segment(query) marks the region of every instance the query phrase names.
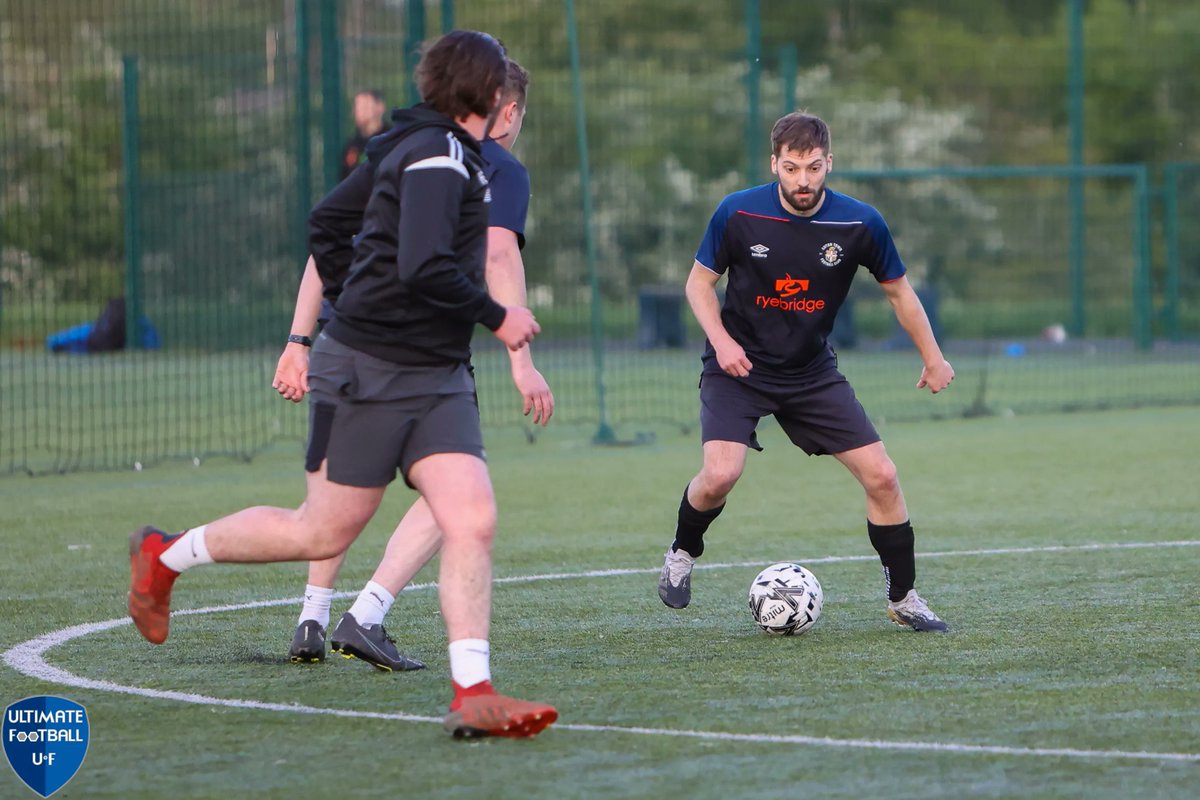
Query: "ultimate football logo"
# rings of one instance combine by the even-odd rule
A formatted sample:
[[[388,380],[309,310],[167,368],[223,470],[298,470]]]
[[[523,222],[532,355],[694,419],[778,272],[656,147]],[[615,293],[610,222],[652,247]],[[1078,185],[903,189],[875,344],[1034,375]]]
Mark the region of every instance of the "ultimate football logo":
[[[58,791],[76,774],[86,754],[89,737],[89,724],[85,707],[74,701],[56,696],[34,696],[11,704],[5,709],[2,728],[3,749],[15,773],[32,790],[43,797],[48,797]]]
[[[823,265],[827,267],[832,267],[841,263],[844,251],[841,245],[837,243],[831,242],[822,245],[820,260]]]

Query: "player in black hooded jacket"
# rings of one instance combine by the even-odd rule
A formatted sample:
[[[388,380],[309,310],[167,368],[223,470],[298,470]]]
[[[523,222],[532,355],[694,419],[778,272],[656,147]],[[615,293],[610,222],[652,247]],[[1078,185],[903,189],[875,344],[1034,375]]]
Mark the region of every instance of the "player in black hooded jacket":
[[[501,103],[480,150],[485,160],[490,192],[487,265],[485,271],[489,293],[501,303],[525,304],[526,296],[524,266],[521,257],[530,191],[527,170],[510,152],[523,127],[528,97],[529,74],[510,57]],[[405,671],[422,668],[425,664],[400,652],[382,623],[400,591],[437,552],[442,538],[426,502],[419,499],[407,512],[388,542],[386,555],[349,610],[337,622],[330,639],[334,652],[356,657],[383,671]],[[309,226],[314,245],[333,280],[344,281],[352,258],[338,258],[351,251],[374,182],[359,175],[344,186],[337,186],[312,209]],[[322,284],[315,260],[310,257],[298,293],[289,342],[280,357],[272,385],[284,398],[300,403],[308,392],[309,336],[319,320],[326,323],[333,317],[329,301],[322,302]],[[323,662],[335,583],[345,554],[310,564],[302,608],[288,652],[293,664],[310,664]],[[521,394],[524,412],[536,424],[548,425],[554,406],[553,392],[533,363],[529,346],[509,353],[514,385]],[[372,147],[370,159],[361,168],[369,172],[388,154],[399,139],[380,137]],[[331,297],[340,294],[341,284],[329,287]],[[408,111],[396,110],[397,119],[409,118]]]
[[[172,584],[183,570],[214,562],[254,563],[325,559],[344,551],[372,518],[397,470],[426,500],[442,533],[439,596],[447,630],[454,697],[444,725],[455,736],[532,736],[558,718],[554,707],[497,695],[490,682],[491,547],[496,525],[496,505],[484,457],[468,347],[475,322],[486,324],[510,349],[524,347],[540,330],[528,308],[499,306],[483,289],[488,192],[477,148],[499,99],[508,62],[501,44],[486,34],[459,30],[443,37],[425,52],[417,70],[417,84],[431,110],[415,113],[413,125],[398,125],[396,145],[377,166],[360,233],[333,321],[317,339],[310,364],[311,403],[305,502],[296,510],[257,506],[171,536],[147,525],[130,536],[131,575],[129,612],[142,635],[155,644],[167,639]]]

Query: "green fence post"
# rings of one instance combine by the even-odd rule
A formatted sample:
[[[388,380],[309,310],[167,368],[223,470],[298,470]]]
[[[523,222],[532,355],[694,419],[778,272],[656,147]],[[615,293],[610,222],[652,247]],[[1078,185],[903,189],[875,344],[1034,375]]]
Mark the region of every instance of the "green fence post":
[[[342,87],[342,62],[338,23],[338,3],[331,0],[326,0],[320,4],[319,23],[319,35],[321,50],[321,72],[323,163],[324,189],[328,191],[339,182],[341,173],[341,147],[343,106]]]
[[[584,232],[585,254],[591,291],[591,319],[592,343],[598,410],[598,427],[593,440],[597,445],[616,442],[615,433],[608,421],[606,406],[606,389],[604,378],[603,311],[600,285],[598,276],[596,247],[592,224],[592,204],[588,147],[576,14],[574,0],[565,0],[566,20],[569,43],[571,78],[577,136],[582,202],[582,223]]]
[[[312,168],[312,149],[309,125],[311,110],[308,41],[308,0],[296,0],[295,34],[296,38],[295,127],[297,172],[296,177],[296,207],[293,222],[296,230],[293,236],[297,264],[303,264],[307,257],[307,217],[311,206]]]
[[[1179,187],[1178,180],[1179,164],[1170,163],[1165,165],[1163,174],[1164,184],[1164,228],[1166,268],[1163,316],[1164,330],[1167,337],[1173,341],[1178,341],[1181,337],[1179,317],[1180,291],[1180,251],[1179,240],[1178,195]]]
[[[421,44],[426,37],[426,23],[425,4],[424,0],[406,0],[407,20],[405,40],[405,66],[407,78],[408,96],[408,105],[419,103],[421,99],[415,83],[415,69],[419,61]]]
[[[124,180],[124,237],[126,268],[125,281],[125,324],[127,349],[139,349],[142,343],[140,321],[143,315],[143,291],[141,267],[140,213],[139,126],[140,122],[138,57],[125,54],[122,58],[123,108],[122,149]]]
[[[783,102],[781,116],[796,111],[796,75],[798,67],[798,54],[796,44],[783,44],[779,49],[779,65]]]
[[[447,33],[454,30],[455,12],[455,7],[454,0],[442,0],[441,5],[441,18],[442,32]]]
[[[1133,313],[1133,338],[1136,346],[1141,350],[1149,349],[1152,343],[1151,251],[1150,230],[1150,208],[1151,198],[1148,167],[1141,165],[1137,169],[1135,181],[1134,236]]]
[[[746,33],[746,51],[747,67],[746,82],[747,102],[746,139],[746,182],[750,185],[758,184],[759,165],[761,159],[760,126],[761,107],[760,92],[761,66],[761,20],[759,0],[744,0],[744,9]]]
[[[1083,0],[1070,0],[1068,11],[1068,93],[1069,155],[1071,164],[1078,168],[1084,165],[1084,69]],[[1069,187],[1070,221],[1069,251],[1072,306],[1071,335],[1083,337],[1085,326],[1085,301],[1086,239],[1085,235],[1086,213],[1083,175],[1071,176]]]

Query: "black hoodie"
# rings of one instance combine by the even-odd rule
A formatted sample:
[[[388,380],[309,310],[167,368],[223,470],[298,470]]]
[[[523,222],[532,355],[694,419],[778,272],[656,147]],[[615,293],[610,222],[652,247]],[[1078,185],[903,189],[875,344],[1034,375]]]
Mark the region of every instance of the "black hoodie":
[[[476,322],[495,330],[502,324],[506,312],[484,290],[489,195],[477,141],[451,119],[424,106],[393,111],[393,128],[368,142],[368,160],[317,204],[309,216],[310,247],[328,299],[336,299],[335,316],[324,331],[334,339],[353,348],[402,365],[429,366],[470,361],[469,344]]]

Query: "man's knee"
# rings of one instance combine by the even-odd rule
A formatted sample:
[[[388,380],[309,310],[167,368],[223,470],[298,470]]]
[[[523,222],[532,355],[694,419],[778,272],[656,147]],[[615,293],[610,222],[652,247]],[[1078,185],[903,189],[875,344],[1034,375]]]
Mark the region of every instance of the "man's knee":
[[[472,542],[480,546],[491,547],[497,525],[497,511],[495,503],[490,496],[477,498],[466,503],[455,507],[437,521],[444,538],[449,541],[460,542]]]
[[[297,535],[309,561],[325,560],[340,555],[346,551],[365,527],[370,518],[369,514],[357,513],[352,509],[347,509],[346,513],[334,516],[320,514],[306,506],[302,506],[296,513]]]
[[[709,464],[705,464],[701,473],[700,488],[703,493],[715,498],[724,497],[730,493],[742,474],[742,467],[738,464],[723,462]]]
[[[900,491],[897,469],[893,461],[885,457],[872,464],[864,472],[863,479],[864,487],[869,494],[878,496],[887,495],[894,495]]]
[[[322,537],[312,537],[308,543],[308,560],[313,561],[323,561],[340,555],[346,551],[347,546],[338,541]]]

